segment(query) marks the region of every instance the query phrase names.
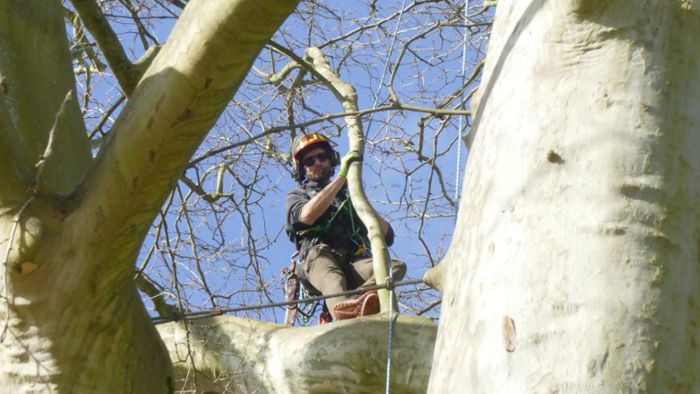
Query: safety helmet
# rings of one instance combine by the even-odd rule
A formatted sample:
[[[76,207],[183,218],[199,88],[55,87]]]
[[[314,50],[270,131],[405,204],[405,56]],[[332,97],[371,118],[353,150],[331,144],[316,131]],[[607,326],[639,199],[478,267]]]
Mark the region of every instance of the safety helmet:
[[[294,166],[293,176],[296,181],[302,182],[304,171],[302,167],[301,160],[305,153],[314,148],[323,148],[328,151],[331,157],[331,165],[336,166],[340,164],[340,159],[338,153],[333,148],[329,139],[323,135],[318,133],[311,133],[307,134],[299,134],[294,140],[292,144],[292,155]]]
[[[307,151],[317,147],[326,149],[329,152],[333,150],[329,140],[321,134],[317,133],[311,133],[309,134],[301,134],[295,138],[293,145],[293,159],[295,164],[299,162],[303,156],[303,154]]]

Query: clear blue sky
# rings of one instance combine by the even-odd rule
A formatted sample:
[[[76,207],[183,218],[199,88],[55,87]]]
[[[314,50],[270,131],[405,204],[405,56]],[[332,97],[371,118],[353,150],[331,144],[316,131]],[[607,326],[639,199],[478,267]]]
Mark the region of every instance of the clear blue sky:
[[[355,30],[362,22],[374,23],[392,14],[396,16],[374,32],[358,33],[345,40],[337,48],[324,48],[334,68],[341,65],[341,77],[357,89],[360,109],[388,103],[389,92],[387,87],[394,65],[401,54],[402,65],[393,85],[402,103],[432,107],[456,90],[471,71],[469,65],[485,45],[485,38],[464,48],[461,40],[465,31],[463,21],[453,15],[442,15],[437,11],[406,12],[398,17],[399,1],[379,5],[375,14],[368,17],[368,9],[358,3],[335,0],[315,8],[319,20],[309,20],[309,3],[303,3],[299,13],[287,20],[288,34],[273,38],[302,56],[305,46],[321,44],[321,39],[311,43],[306,40],[308,31],[314,29],[325,36],[323,40]],[[450,206],[444,198],[431,200],[427,206],[428,219],[422,223],[412,216],[424,209],[423,199],[429,189],[434,198],[444,191],[453,200],[459,192],[457,183],[463,172],[467,153],[457,140],[460,126],[467,130],[466,120],[455,117],[444,123],[433,118],[425,129],[424,155],[432,157],[433,150],[444,153],[437,161],[442,179],[425,164],[420,162],[394,139],[409,139],[417,145],[418,122],[422,112],[379,112],[362,120],[368,139],[382,143],[367,146],[363,173],[366,193],[377,209],[394,225],[397,237],[390,254],[407,262],[409,278],[420,278],[431,263],[425,253],[424,242],[436,263],[448,247],[457,208]],[[250,218],[253,237],[257,239],[271,238],[274,242],[258,255],[266,282],[280,284],[279,273],[288,263],[294,247],[283,232],[285,194],[296,185],[282,166],[269,165],[263,169],[268,190],[259,190],[258,205]],[[241,120],[243,112],[257,109],[254,99],[270,87],[258,85],[260,79],[254,71],[235,97],[243,105],[232,105],[199,151],[244,139],[246,130],[254,135],[261,131],[260,123]],[[206,254],[204,248],[201,252],[206,280],[211,287],[231,294],[231,300],[220,300],[222,306],[234,306],[241,302],[256,303],[256,296],[237,292],[242,284],[252,290],[250,282],[230,268],[229,262],[217,261],[216,253]],[[242,218],[231,212],[221,212],[226,236],[224,250],[245,249],[246,227]],[[341,105],[325,90],[311,88],[305,103],[320,113],[342,113]],[[331,131],[342,135],[334,139],[341,154],[347,151],[347,130],[334,128],[343,124],[342,119],[310,126],[309,131]],[[271,107],[261,118],[267,127],[285,125],[286,113],[273,106],[278,97],[269,96]],[[134,48],[132,56],[137,58],[142,50],[128,25],[114,25],[126,46]],[[216,243],[216,231],[206,224],[205,217],[195,230],[198,237]],[[206,296],[193,290],[183,289],[192,303],[191,308],[210,306]],[[154,20],[159,41],[165,42],[173,20]],[[197,278],[196,266],[184,262],[179,269],[180,278]],[[226,192],[240,194],[244,190],[230,177],[226,177]],[[280,152],[288,148],[288,134],[273,139]],[[163,266],[149,274],[167,283],[168,270]],[[106,78],[104,85],[98,85],[104,97],[116,97]],[[246,265],[246,254],[232,252],[219,258],[228,259],[238,255],[238,265]],[[451,16],[453,25],[446,28],[430,29],[436,22],[448,20]],[[260,72],[270,72],[270,64],[259,60],[255,65]],[[182,217],[170,216],[169,223],[171,230],[181,224]],[[283,299],[282,292],[277,289],[271,293],[275,302]],[[352,58],[340,57],[347,47],[352,46]],[[145,241],[142,258],[150,247],[152,239]],[[231,164],[232,171],[246,172],[239,165]],[[321,24],[321,16],[339,19]],[[215,175],[204,184],[210,191]],[[284,314],[278,309],[275,314],[278,321]],[[403,51],[405,43],[411,43],[410,51]],[[424,302],[436,299],[433,292]],[[266,312],[261,318],[276,318]],[[194,179],[194,172],[187,172]]]

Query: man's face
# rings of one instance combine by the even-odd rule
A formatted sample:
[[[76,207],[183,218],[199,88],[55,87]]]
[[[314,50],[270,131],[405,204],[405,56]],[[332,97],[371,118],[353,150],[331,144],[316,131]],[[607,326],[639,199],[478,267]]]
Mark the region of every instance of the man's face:
[[[301,159],[304,169],[306,178],[309,180],[318,182],[330,179],[332,170],[329,153],[324,148],[315,148],[306,153]],[[313,161],[309,166],[308,164],[313,160]]]

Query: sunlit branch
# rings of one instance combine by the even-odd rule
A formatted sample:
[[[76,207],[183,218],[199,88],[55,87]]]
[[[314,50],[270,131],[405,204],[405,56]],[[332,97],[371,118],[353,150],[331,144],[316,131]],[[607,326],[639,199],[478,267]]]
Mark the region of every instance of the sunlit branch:
[[[158,286],[154,281],[148,278],[145,274],[142,273],[135,276],[135,281],[138,289],[148,296],[152,302],[155,310],[158,313],[159,317],[166,318],[174,318],[180,314],[180,310],[176,307],[167,303],[163,289]]]
[[[135,87],[138,82],[139,76],[134,74],[131,61],[128,58],[116,34],[105,17],[99,5],[93,0],[71,0],[81,18],[82,22],[95,39],[120,85],[127,96],[131,95]]]
[[[289,57],[299,65],[304,68],[308,71],[328,87],[336,96],[341,95],[341,93],[337,91],[335,86],[331,82],[327,80],[325,76],[317,70],[305,60],[297,55],[292,51],[281,45],[271,40],[267,44],[277,51]]]

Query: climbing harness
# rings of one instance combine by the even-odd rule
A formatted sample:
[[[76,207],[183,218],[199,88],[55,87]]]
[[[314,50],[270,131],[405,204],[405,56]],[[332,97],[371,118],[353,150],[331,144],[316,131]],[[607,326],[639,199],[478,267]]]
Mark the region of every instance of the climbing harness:
[[[313,234],[319,237],[329,233],[332,224],[341,212],[345,211],[348,214],[352,231],[350,238],[357,248],[355,255],[358,255],[358,251],[364,255],[370,255],[371,252],[368,239],[362,235],[362,227],[355,224],[355,218],[353,214],[352,202],[349,192],[345,198],[341,203],[337,209],[325,223],[313,226],[307,229],[301,230],[297,232],[297,235],[301,237]]]
[[[310,295],[296,272],[300,252],[298,249],[291,257],[291,264],[283,270],[283,276],[287,277],[285,284],[285,301],[301,300],[302,303],[288,306],[285,315],[285,325],[293,325],[296,320],[297,312],[302,315],[301,321],[303,325],[308,324],[309,318],[315,314],[318,307],[322,305],[322,311],[319,320],[319,324],[324,324],[333,320],[325,301],[308,303],[302,301]],[[348,193],[328,220],[324,223],[296,232],[298,237],[314,235],[314,245],[319,238],[329,233],[332,224],[342,212],[346,212],[349,218],[351,231],[350,240],[355,246],[354,257],[371,257],[371,250],[369,240],[362,233],[362,227],[356,224],[350,194]]]
[[[305,301],[311,297],[310,293],[296,273],[299,251],[296,251],[290,258],[291,262],[290,266],[283,269],[282,274],[286,278],[284,286],[285,302],[300,301],[286,306],[284,325],[293,325],[297,319],[297,313],[301,315],[301,325],[308,325],[311,316],[315,314],[319,307],[323,307],[319,320],[319,324],[324,324],[333,320],[332,319],[326,305],[325,300]]]

